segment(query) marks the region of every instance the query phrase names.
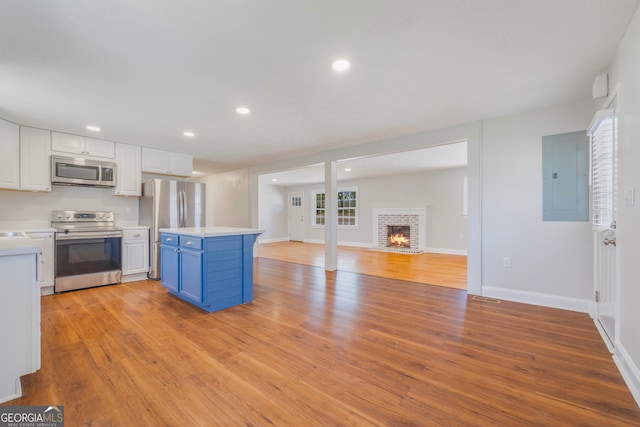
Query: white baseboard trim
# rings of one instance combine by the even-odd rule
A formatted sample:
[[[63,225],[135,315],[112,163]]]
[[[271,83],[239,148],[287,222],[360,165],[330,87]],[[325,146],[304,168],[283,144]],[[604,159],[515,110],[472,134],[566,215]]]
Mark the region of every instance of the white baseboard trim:
[[[482,286],[482,293],[483,296],[511,301],[567,310],[587,313],[591,313],[591,301],[584,299],[573,298],[554,295],[515,290],[496,287]]]
[[[15,381],[15,387],[14,394],[12,394],[5,396],[1,396],[0,399],[0,404],[8,401],[16,399],[22,396],[21,382],[19,376]]]
[[[425,247],[425,252],[432,253],[446,254],[455,255],[462,255],[466,256],[468,255],[468,251],[467,250],[457,249],[435,248],[427,247],[426,249]]]
[[[365,248],[367,249],[371,247],[371,244],[365,243],[354,242],[350,242],[338,241],[338,246],[345,246],[354,247]]]
[[[369,244],[356,242],[352,242],[338,241],[338,246],[347,246],[354,247],[369,248],[372,246]],[[324,245],[326,243],[322,240],[316,239],[305,239],[303,243],[320,244]]]
[[[604,329],[600,323],[597,318],[590,314],[594,323],[594,324],[600,335],[609,352],[613,355],[615,354],[615,349],[613,344],[606,333]]]
[[[616,365],[629,389],[637,404],[640,406],[640,369],[634,362],[622,344],[617,341],[615,353],[613,359]]]
[[[258,244],[273,243],[289,241],[290,240],[286,237],[280,237],[278,238],[270,238],[268,239],[258,238]]]
[[[147,273],[148,272],[144,272],[142,273],[138,273],[126,275],[122,275],[121,279],[121,283],[127,283],[135,281],[145,280],[148,278]]]
[[[468,254],[467,250],[456,249],[438,248],[433,248],[425,248],[424,252],[467,256]],[[356,247],[368,249],[372,247],[372,243],[353,242],[343,241],[338,241],[338,246]],[[258,239],[258,244],[273,243],[288,241],[290,240],[285,237],[279,237],[281,238]],[[303,243],[318,244],[325,244],[324,240],[318,239],[304,239]]]
[[[307,243],[316,244],[320,244],[324,245],[325,244],[324,240],[316,239],[306,239],[302,242]]]

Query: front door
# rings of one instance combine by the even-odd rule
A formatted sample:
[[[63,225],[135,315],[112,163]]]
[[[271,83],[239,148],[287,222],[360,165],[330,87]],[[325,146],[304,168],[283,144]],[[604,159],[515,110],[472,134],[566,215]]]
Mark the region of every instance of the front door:
[[[617,133],[615,103],[615,97],[610,105],[611,109],[598,112],[589,131],[591,142],[592,225],[594,236],[594,281],[596,308],[596,320],[608,339],[612,349],[615,341],[616,295],[617,265],[616,256],[616,234],[617,190]]]
[[[304,220],[303,193],[290,193],[288,199],[288,218],[289,240],[292,241],[304,241]]]

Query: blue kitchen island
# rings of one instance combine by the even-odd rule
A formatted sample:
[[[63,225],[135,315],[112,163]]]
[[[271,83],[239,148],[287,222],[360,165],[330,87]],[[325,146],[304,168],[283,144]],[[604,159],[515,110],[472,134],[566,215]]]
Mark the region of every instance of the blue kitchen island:
[[[172,294],[208,312],[212,312],[253,301],[253,250],[257,237],[265,231],[256,229],[225,227],[202,227],[198,228],[161,228],[161,245],[160,252],[162,285]]]

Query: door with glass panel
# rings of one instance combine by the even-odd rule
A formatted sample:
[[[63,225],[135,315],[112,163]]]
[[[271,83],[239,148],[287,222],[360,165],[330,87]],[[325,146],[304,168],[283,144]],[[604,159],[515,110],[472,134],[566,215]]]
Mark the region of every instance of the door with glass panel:
[[[304,231],[305,225],[304,218],[303,193],[290,193],[288,199],[288,217],[289,241],[304,241]]]

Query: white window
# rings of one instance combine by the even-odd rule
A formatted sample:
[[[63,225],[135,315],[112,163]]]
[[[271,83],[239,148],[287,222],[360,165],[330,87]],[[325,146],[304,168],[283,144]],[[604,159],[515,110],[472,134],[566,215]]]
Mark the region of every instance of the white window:
[[[318,226],[324,226],[325,222],[325,193],[322,191],[314,191],[312,197],[314,202],[313,209],[314,209],[313,216],[313,225]]]
[[[351,187],[347,188],[342,188],[338,190],[337,199],[337,224],[339,228],[357,228],[358,224],[358,192],[357,187]],[[325,194],[323,190],[312,192],[313,208],[313,226],[321,227],[325,225],[326,212],[325,207]]]
[[[613,110],[602,110],[597,113],[588,132],[590,137],[591,149],[590,180],[592,188],[592,226],[594,230],[607,230],[615,220],[616,201],[614,197],[617,193],[616,166],[616,130],[615,115]]]

